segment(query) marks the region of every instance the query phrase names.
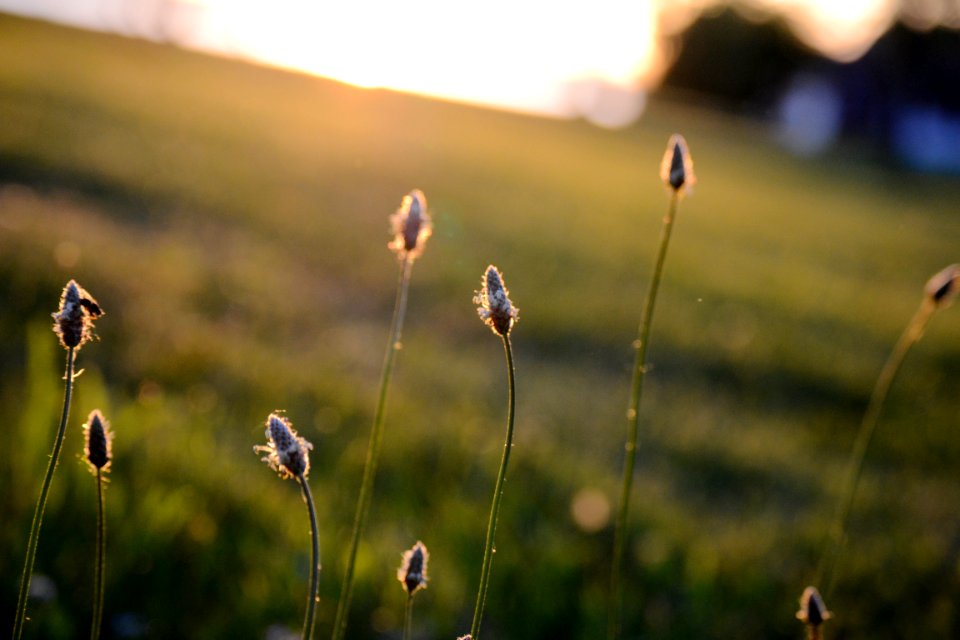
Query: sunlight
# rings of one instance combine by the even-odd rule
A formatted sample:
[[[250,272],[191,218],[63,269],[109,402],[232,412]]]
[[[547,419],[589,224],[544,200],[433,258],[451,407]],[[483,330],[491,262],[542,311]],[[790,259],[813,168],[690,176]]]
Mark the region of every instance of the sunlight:
[[[337,4],[314,4],[285,0],[267,5],[254,1],[196,0],[205,9],[190,45],[211,49],[228,49],[268,63],[340,80],[357,86],[388,88],[489,105],[508,105],[519,109],[562,116],[579,115],[570,111],[579,102],[566,99],[569,88],[584,80],[598,81],[635,94],[654,68],[656,15],[652,3],[620,3],[610,0],[592,5],[560,5],[544,2],[517,3],[495,0],[465,9],[463,5],[425,0],[413,0],[402,5],[371,1]]]
[[[841,61],[850,61],[859,57],[890,27],[896,17],[899,4],[894,0],[763,0],[763,3],[786,15],[789,23],[800,38],[809,45],[828,56]]]
[[[671,40],[706,10],[729,3],[757,17],[782,16],[800,40],[825,55],[846,62],[861,56],[904,10],[901,0],[644,0],[629,3],[618,0],[568,3],[496,0],[470,5],[432,0],[410,0],[402,4],[377,0],[332,3],[297,0],[168,0],[162,3],[101,0],[0,0],[0,9],[108,31],[175,42],[180,45],[327,77],[361,87],[394,89],[458,101],[562,117],[581,117],[609,127],[631,123],[643,110],[646,91],[657,86],[673,55]],[[944,20],[943,15],[926,12],[922,20]]]

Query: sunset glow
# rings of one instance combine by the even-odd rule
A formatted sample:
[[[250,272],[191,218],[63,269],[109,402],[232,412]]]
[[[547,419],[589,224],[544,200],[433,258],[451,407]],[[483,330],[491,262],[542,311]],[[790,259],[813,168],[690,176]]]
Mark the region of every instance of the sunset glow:
[[[576,104],[566,94],[570,86],[586,80],[597,81],[631,94],[636,92],[651,72],[656,59],[654,6],[650,3],[597,2],[591,5],[560,5],[544,2],[517,3],[501,0],[472,5],[419,0],[399,4],[378,2],[328,3],[316,4],[285,0],[268,4],[250,1],[206,0],[197,14],[198,27],[190,37],[194,46],[216,50],[228,48],[256,59],[365,87],[382,87],[489,105],[508,105],[537,112],[570,115]]]
[[[172,0],[165,3],[94,0],[0,0],[0,9],[135,36],[172,41],[186,47],[235,56],[334,79],[362,87],[380,87],[472,103],[564,117],[585,117],[602,125],[617,126],[632,121],[643,111],[645,91],[656,86],[669,63],[670,48],[666,39],[680,32],[704,11],[725,3],[715,0],[599,0],[571,3],[498,0],[472,4],[423,0],[400,3],[372,0],[334,3],[293,0]],[[803,43],[842,62],[857,58],[894,22],[902,8],[898,0],[742,0],[732,4],[758,20],[781,15]]]

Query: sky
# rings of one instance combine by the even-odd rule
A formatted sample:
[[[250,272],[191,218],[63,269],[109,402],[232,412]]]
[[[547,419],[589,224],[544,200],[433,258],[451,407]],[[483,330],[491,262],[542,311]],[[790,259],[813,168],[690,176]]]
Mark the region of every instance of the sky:
[[[719,0],[487,0],[473,3],[460,0],[356,0],[333,2],[319,0],[0,0],[0,10],[106,31],[174,42],[181,46],[232,56],[339,80],[361,87],[381,87],[470,103],[561,117],[584,117],[600,125],[613,127],[631,123],[643,112],[646,92],[657,85],[670,60],[669,38],[688,26],[701,12],[713,9]],[[781,16],[802,41],[825,55],[841,61],[858,58],[902,13],[901,0],[739,0],[735,5],[749,17]],[[929,0],[913,0],[913,18],[942,23],[944,16],[923,15],[923,8],[945,4]]]

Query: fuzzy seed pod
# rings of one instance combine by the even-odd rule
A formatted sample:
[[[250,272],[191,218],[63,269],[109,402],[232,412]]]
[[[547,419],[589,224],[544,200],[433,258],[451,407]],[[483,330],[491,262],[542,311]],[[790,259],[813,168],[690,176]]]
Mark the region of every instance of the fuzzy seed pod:
[[[827,610],[823,601],[817,589],[812,586],[808,586],[804,591],[800,599],[800,609],[796,615],[799,620],[811,627],[818,627],[825,621],[831,618],[832,614]]]
[[[310,465],[308,451],[313,448],[311,443],[298,436],[288,419],[275,411],[268,416],[265,434],[268,440],[268,445],[258,445],[253,448],[256,453],[268,453],[262,459],[284,479],[289,478],[306,477],[309,471]]]
[[[399,258],[408,258],[412,261],[422,253],[425,243],[432,233],[432,222],[427,210],[426,198],[421,190],[415,189],[403,198],[400,208],[390,218],[394,240],[388,245],[390,249],[396,252]]]
[[[514,307],[509,297],[509,292],[505,286],[501,273],[494,265],[488,266],[482,279],[482,289],[474,296],[473,303],[480,305],[477,310],[480,317],[491,329],[495,333],[503,337],[507,336],[518,319],[518,309]]]
[[[59,310],[52,315],[55,321],[53,328],[65,349],[74,348],[78,350],[93,337],[93,321],[105,314],[94,298],[72,279],[64,288],[61,296]]]
[[[109,424],[98,409],[94,409],[89,415],[87,423],[83,425],[85,441],[84,456],[93,473],[96,474],[96,470],[109,471],[112,458],[112,447],[113,433],[110,429]]]
[[[947,267],[936,274],[928,281],[925,287],[925,293],[929,300],[938,308],[943,308],[950,305],[960,289],[960,264],[954,264]]]
[[[428,579],[427,568],[429,553],[422,542],[418,541],[413,547],[403,553],[403,561],[397,572],[397,577],[407,592],[411,596],[421,589],[426,588]]]
[[[679,191],[683,186],[689,189],[695,184],[696,180],[693,170],[693,162],[688,150],[686,142],[683,136],[679,134],[673,134],[668,143],[661,165],[661,179],[675,191]]]

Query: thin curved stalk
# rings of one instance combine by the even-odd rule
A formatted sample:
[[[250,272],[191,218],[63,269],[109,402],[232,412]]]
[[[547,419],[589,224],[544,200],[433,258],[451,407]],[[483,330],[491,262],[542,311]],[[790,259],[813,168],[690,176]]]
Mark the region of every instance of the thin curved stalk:
[[[412,623],[413,599],[413,595],[409,593],[405,607],[404,624],[402,640],[410,640],[411,635]]]
[[[307,608],[302,636],[302,640],[309,640],[313,639],[316,615],[316,609],[318,598],[320,562],[319,534],[314,503],[306,478],[301,474],[297,476],[308,511],[311,527],[312,551],[312,558]]]
[[[890,388],[910,348],[921,338],[925,327],[936,307],[925,299],[899,338],[879,375],[860,426],[847,467],[842,493],[818,571],[817,583],[821,585],[826,596],[830,593],[837,561],[844,542],[846,527],[862,472],[865,456],[877,425],[878,419]]]
[[[345,634],[352,596],[357,552],[371,504],[374,484],[382,445],[387,396],[397,351],[402,347],[400,342],[405,314],[412,262],[408,253],[401,262],[399,279],[390,335],[384,360],[377,403],[366,458],[360,492],[357,504],[346,568],[332,634],[333,640],[342,640]]]
[[[488,525],[480,582],[470,637],[474,640],[478,640],[481,621],[485,606],[493,558],[495,551],[495,536],[513,438],[515,410],[515,377],[512,347],[509,335],[502,335],[508,372],[508,407],[507,428],[504,449],[499,471],[495,486]]]
[[[54,445],[46,471],[31,526],[25,563],[20,585],[16,615],[12,638],[17,640],[21,638],[26,617],[27,602],[44,510],[52,480],[60,456],[70,409],[74,379],[74,368],[75,348],[69,347],[67,353],[65,379],[65,391],[61,417]]]
[[[646,355],[656,299],[663,270],[679,197],[677,190],[672,190],[667,216],[664,217],[656,260],[639,327],[637,341],[630,402],[627,413],[628,434],[625,446],[625,458],[621,490],[614,535],[614,545],[611,569],[610,594],[608,617],[608,639],[613,640],[620,637],[620,618],[622,607],[622,566],[627,534],[627,523],[639,430],[639,408],[646,370]]]
[[[105,545],[105,524],[103,490],[103,478],[101,469],[97,468],[96,472],[97,494],[97,525],[96,548],[94,604],[93,618],[91,628],[91,640],[96,640],[100,637],[104,598]]]

